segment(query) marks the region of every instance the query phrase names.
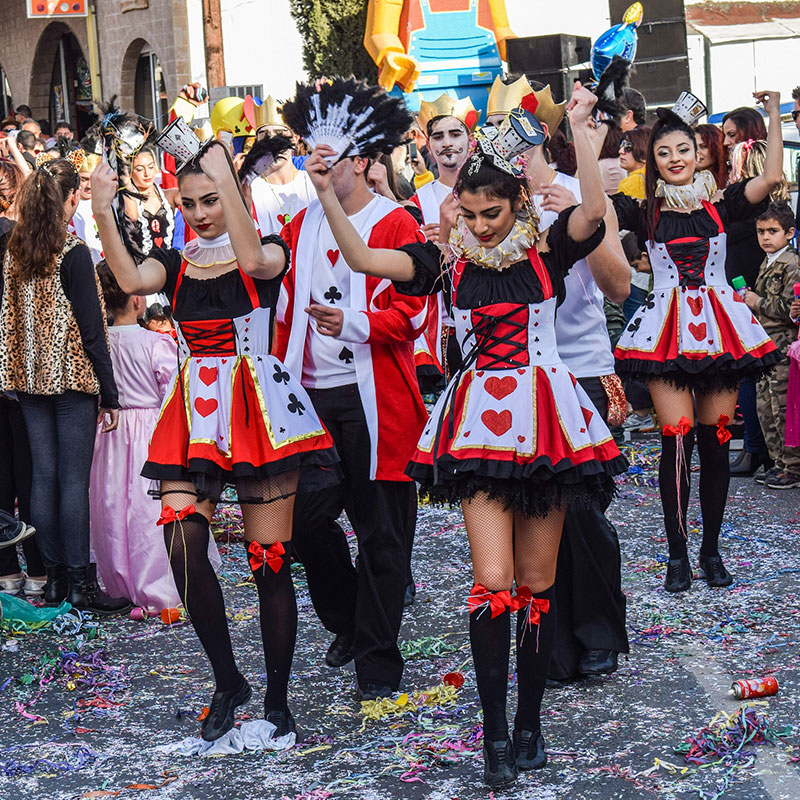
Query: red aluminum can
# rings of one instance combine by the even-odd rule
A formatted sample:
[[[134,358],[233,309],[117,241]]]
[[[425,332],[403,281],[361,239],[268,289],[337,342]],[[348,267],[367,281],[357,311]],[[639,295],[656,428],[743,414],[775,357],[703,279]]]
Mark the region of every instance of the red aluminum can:
[[[765,676],[765,677],[753,679],[736,681],[731,687],[731,691],[735,699],[739,700],[760,697],[765,697],[777,694],[779,687],[777,679],[773,676]]]

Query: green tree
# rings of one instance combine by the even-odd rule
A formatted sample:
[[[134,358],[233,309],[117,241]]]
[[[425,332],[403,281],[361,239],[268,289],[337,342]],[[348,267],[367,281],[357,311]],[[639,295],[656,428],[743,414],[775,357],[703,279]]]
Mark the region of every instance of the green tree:
[[[368,0],[290,0],[291,13],[303,39],[303,62],[310,78],[337,75],[348,76],[352,74],[358,78],[363,78],[372,83],[377,82],[377,69],[363,45]]]

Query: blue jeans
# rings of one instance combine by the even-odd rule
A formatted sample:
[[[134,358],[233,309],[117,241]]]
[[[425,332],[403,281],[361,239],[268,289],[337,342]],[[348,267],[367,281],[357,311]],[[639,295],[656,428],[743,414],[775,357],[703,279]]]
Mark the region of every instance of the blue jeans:
[[[756,382],[752,379],[746,379],[741,381],[738,397],[738,403],[744,421],[743,450],[750,453],[766,453],[767,449],[757,412],[756,391]]]
[[[626,325],[633,315],[644,302],[648,294],[646,289],[630,284],[630,294],[625,300],[622,307]]]
[[[32,461],[31,522],[37,529],[37,540],[46,567],[65,565],[72,568],[89,566],[90,545],[89,524],[89,483],[96,427],[98,396],[72,391],[58,395],[38,395],[18,393],[18,399],[24,415],[29,438]]]

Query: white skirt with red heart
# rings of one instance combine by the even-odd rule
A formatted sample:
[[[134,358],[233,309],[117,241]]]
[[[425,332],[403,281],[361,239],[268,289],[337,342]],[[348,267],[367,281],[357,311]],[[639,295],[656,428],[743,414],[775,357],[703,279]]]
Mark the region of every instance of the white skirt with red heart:
[[[143,476],[159,480],[190,480],[198,474],[211,475],[223,482],[231,482],[240,477],[264,478],[311,465],[322,466],[334,464],[338,461],[332,439],[319,418],[305,390],[278,359],[270,355],[187,357],[176,374],[165,397],[151,441]]]
[[[679,386],[707,390],[734,387],[745,377],[758,377],[782,359],[774,343],[736,291],[730,285],[708,286],[676,287],[655,289],[635,313],[621,335],[616,348],[617,372],[623,377],[644,380],[662,378]]]
[[[552,364],[499,370],[467,370],[438,400],[406,472],[420,482],[433,500],[454,502],[467,499],[482,491],[527,515],[543,514],[560,505],[585,507],[593,496],[613,496],[613,475],[623,472],[628,467],[606,425],[587,394],[562,362]]]

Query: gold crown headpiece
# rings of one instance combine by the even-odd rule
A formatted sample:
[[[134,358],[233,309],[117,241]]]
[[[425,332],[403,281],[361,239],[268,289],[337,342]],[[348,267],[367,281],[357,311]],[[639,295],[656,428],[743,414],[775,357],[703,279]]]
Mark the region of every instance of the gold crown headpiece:
[[[429,122],[437,117],[452,116],[460,120],[471,133],[475,130],[480,116],[480,111],[476,110],[470,98],[456,99],[444,93],[431,102],[422,99],[417,117],[417,121],[423,132],[427,134],[427,127]]]
[[[508,114],[514,109],[520,106],[523,97],[535,92],[524,75],[515,81],[507,84],[502,81],[500,76],[496,76],[490,91],[487,106],[487,117],[496,114]]]
[[[566,101],[556,104],[552,96],[550,85],[548,84],[543,89],[533,92],[537,102],[535,114],[538,120],[546,125],[550,136],[554,134],[564,117],[566,108]]]
[[[258,131],[261,127],[268,126],[277,126],[286,127],[285,122],[279,112],[278,103],[272,96],[267,96],[263,101],[248,94],[244,102],[244,114],[254,131]]]

